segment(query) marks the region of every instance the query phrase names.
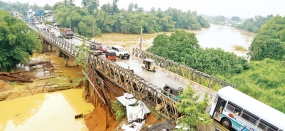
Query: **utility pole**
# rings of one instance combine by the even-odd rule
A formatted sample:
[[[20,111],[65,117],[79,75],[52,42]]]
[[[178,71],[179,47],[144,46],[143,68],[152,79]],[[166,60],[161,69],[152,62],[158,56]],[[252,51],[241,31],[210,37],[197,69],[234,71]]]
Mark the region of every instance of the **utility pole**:
[[[70,16],[70,30],[71,28],[71,24],[72,18]]]
[[[94,28],[95,18],[93,16],[93,38],[94,36]]]
[[[139,41],[139,49],[142,50],[142,34],[143,28],[141,26],[141,35]]]

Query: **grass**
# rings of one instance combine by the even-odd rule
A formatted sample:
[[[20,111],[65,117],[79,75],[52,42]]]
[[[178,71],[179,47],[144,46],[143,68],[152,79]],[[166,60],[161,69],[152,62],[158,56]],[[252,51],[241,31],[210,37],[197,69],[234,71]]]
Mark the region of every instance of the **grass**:
[[[244,47],[239,45],[232,45],[232,47],[237,51],[239,51],[244,52],[248,50]]]

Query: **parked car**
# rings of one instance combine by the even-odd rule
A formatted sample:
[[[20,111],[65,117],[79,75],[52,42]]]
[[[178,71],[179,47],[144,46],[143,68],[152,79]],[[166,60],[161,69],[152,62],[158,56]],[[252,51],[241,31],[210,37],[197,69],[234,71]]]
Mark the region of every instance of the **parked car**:
[[[125,58],[129,59],[130,55],[128,51],[123,47],[118,45],[114,45],[114,47],[113,45],[111,49],[116,51],[116,56],[122,59]]]
[[[107,50],[110,50],[110,48],[104,45],[102,45],[97,48],[102,51],[104,53],[106,53]]]

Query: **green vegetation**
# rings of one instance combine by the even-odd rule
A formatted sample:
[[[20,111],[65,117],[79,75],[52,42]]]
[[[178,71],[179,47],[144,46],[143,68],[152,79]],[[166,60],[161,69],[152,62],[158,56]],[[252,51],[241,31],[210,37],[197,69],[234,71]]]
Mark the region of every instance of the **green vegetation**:
[[[244,47],[239,45],[233,45],[233,47],[236,51],[240,51],[244,52],[248,50]]]
[[[136,4],[132,3],[129,4],[128,10],[123,9],[119,10],[117,4],[119,0],[114,0],[113,2],[102,5],[99,10],[99,0],[82,0],[83,8],[77,7],[72,4],[63,2],[59,2],[54,5],[57,23],[58,23],[65,27],[71,27],[75,32],[88,37],[91,37],[95,35],[101,35],[101,32],[111,32],[139,34],[141,31],[141,26],[143,29],[143,33],[152,33],[166,31],[172,31],[176,28],[182,28],[187,29],[198,30],[202,28],[202,27],[207,28],[210,26],[209,23],[200,16],[197,15],[196,11],[191,12],[191,11],[184,12],[176,9],[170,8],[165,11],[157,10],[153,7],[150,11],[146,11],[141,7]]]
[[[203,16],[205,19],[211,23],[216,24],[220,24],[220,25],[224,24],[224,23],[226,19],[227,18],[221,15],[219,15],[214,17],[210,16]]]
[[[267,22],[263,24],[259,32],[252,43],[250,49],[251,61],[249,62],[244,58],[236,56],[235,54],[226,52],[220,49],[215,49],[211,48],[207,49],[201,49],[196,41],[195,35],[191,36],[191,33],[187,33],[182,31],[173,33],[170,37],[164,34],[158,36],[154,39],[153,46],[146,50],[163,57],[196,69],[232,83],[236,84],[237,89],[271,106],[276,109],[285,113],[285,87],[284,83],[285,77],[284,78],[285,68],[284,58],[285,26],[285,18],[280,16],[273,17]]]
[[[278,16],[274,16],[276,17],[273,17],[267,22],[263,25],[257,35],[254,39],[249,49],[249,55],[251,56],[251,60],[262,60],[266,58],[269,58],[279,60],[284,60],[285,56],[285,17]]]
[[[75,63],[79,65],[85,72],[86,73],[88,73],[88,58],[90,50],[85,41],[83,41],[83,42],[80,46],[76,46],[76,47],[78,50],[76,54],[76,59]]]
[[[228,81],[232,83],[236,84],[238,90],[239,90],[265,103],[285,113],[285,100],[284,102],[285,96],[285,82],[284,84],[285,78],[284,76],[285,72],[285,65],[284,61],[273,60],[267,58],[267,59],[260,61],[251,61],[250,64],[249,70],[246,71],[238,75],[229,76],[229,77],[224,76],[223,78]]]
[[[35,51],[36,51],[40,52],[42,48],[39,40],[37,39],[39,34],[33,31],[21,20],[11,16],[8,12],[4,11],[0,11],[0,48],[0,71],[10,71],[15,68],[18,63],[27,64],[29,61],[29,56]]]
[[[267,21],[273,17],[273,15],[269,15],[265,17],[258,15],[260,16],[256,16],[253,18],[246,19],[242,24],[238,24],[232,25],[235,27],[241,29],[246,30],[250,32],[253,32],[257,33],[262,25],[267,22]]]
[[[116,100],[112,102],[112,108],[115,113],[116,117],[116,121],[119,121],[126,116],[126,110],[125,106],[124,106],[117,100]]]
[[[241,20],[238,16],[232,16],[231,19],[233,21],[237,21],[237,22]]]
[[[198,100],[200,96],[196,94],[190,86],[187,86],[184,90],[182,94],[180,94],[181,98],[182,98],[181,102],[177,102],[178,112],[182,114],[182,115],[179,119],[179,124],[181,124],[183,128],[184,127],[188,126],[192,129],[190,130],[197,129],[197,125],[203,123],[201,124],[207,125],[211,124],[213,120],[211,119],[209,115],[205,110],[209,103],[209,101],[207,97],[207,93],[204,97],[203,101],[198,101]]]
[[[226,52],[221,49],[207,48],[205,49],[201,48],[194,34],[192,33],[188,33],[184,31],[176,31],[169,36],[165,34],[158,35],[153,42],[153,46],[146,50],[155,54],[174,61],[190,67],[209,74],[223,74],[221,75],[227,74],[231,75],[238,74],[249,68],[248,67],[248,63],[246,59],[242,57],[239,57],[232,53]]]
[[[2,1],[0,1],[0,10],[15,11],[19,12],[24,15],[24,14],[28,14],[26,13],[28,10],[28,3],[22,3],[18,2],[18,1],[14,3],[9,3],[11,2],[7,3]]]

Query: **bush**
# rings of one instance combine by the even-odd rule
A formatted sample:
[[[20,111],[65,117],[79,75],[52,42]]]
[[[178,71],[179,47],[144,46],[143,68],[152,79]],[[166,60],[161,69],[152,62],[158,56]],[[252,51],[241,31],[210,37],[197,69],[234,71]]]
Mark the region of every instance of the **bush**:
[[[115,113],[116,117],[116,121],[119,121],[126,116],[126,109],[118,100],[114,100],[116,101],[113,101],[112,106],[112,108]]]

